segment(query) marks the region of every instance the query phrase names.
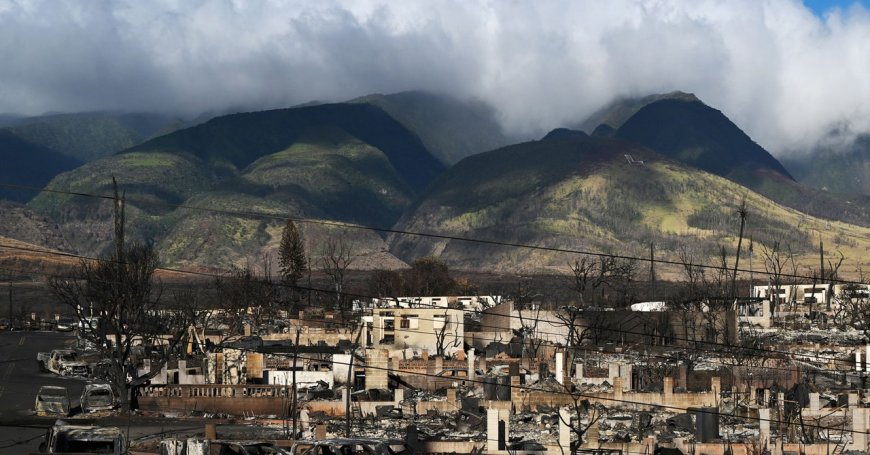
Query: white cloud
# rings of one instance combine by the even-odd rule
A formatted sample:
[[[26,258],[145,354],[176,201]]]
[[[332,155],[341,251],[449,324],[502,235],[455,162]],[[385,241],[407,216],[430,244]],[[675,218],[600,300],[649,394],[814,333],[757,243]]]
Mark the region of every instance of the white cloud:
[[[870,15],[861,5],[831,12],[820,19],[796,0],[672,1],[668,0],[558,1],[317,1],[118,1],[0,0],[0,112],[68,111],[102,109],[155,110],[188,113],[232,107],[279,107],[312,100],[340,100],[369,93],[424,89],[478,97],[496,106],[506,128],[531,134],[579,121],[613,97],[674,90],[689,91],[723,111],[774,154],[808,146],[835,126],[853,133],[870,131]]]

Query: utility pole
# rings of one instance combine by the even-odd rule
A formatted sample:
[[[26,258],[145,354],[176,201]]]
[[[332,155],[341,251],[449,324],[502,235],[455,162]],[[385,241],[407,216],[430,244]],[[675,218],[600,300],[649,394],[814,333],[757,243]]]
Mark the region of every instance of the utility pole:
[[[734,269],[732,277],[731,294],[732,302],[736,302],[737,295],[736,282],[736,277],[739,263],[740,253],[742,243],[746,214],[746,202],[744,198],[738,211],[741,221],[740,226],[739,237],[737,249]]]
[[[354,377],[353,373],[354,363],[354,358],[359,342],[360,337],[362,333],[362,328],[361,326],[355,340],[352,346],[348,364],[348,369],[346,386],[347,394],[347,400],[345,404],[346,420],[345,437],[350,438],[351,436],[351,422],[352,418],[351,413],[351,405],[353,388],[352,383]]]
[[[819,233],[820,238],[819,241],[820,266],[820,276],[821,280],[823,283],[826,281],[824,271],[824,255],[823,242],[821,237],[821,233]]]
[[[754,278],[752,262],[753,251],[754,249],[752,237],[750,237],[750,242],[748,250],[749,258],[750,279],[749,290],[749,296],[753,298],[753,292]]]
[[[13,324],[13,309],[12,284],[10,283],[8,287],[9,314],[9,318],[8,325],[10,331],[12,330]]]
[[[293,385],[292,390],[293,394],[292,399],[292,420],[293,434],[292,439],[297,439],[297,429],[298,399],[296,375],[298,353],[300,336],[301,329],[297,328],[294,346],[294,351],[292,371],[292,379]]]
[[[654,243],[650,241],[650,300],[655,300],[655,283],[656,279],[655,272],[654,249]]]
[[[125,206],[125,193],[119,196],[118,191],[118,186],[116,180],[113,175],[112,181],[114,194],[114,219],[115,237],[116,259],[119,269],[123,266],[124,258],[124,230],[125,216],[124,212]]]

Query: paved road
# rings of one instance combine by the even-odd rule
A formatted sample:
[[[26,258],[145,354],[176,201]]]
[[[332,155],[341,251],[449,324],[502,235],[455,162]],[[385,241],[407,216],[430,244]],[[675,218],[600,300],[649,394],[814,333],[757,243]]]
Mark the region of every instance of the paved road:
[[[75,340],[71,334],[48,332],[1,332],[0,337],[0,424],[0,453],[23,453],[36,452],[46,428],[54,421],[50,418],[37,418],[33,416],[34,401],[39,388],[44,385],[54,385],[67,387],[70,396],[71,406],[79,406],[79,397],[86,382],[82,379],[72,378],[62,378],[49,373],[39,373],[36,358],[37,352],[66,347]],[[17,443],[32,440],[24,445]]]
[[[76,340],[72,334],[51,332],[0,332],[0,454],[20,454],[37,453],[46,431],[57,419],[50,417],[36,417],[33,411],[35,397],[40,386],[47,385],[65,386],[68,390],[72,409],[78,408],[81,394],[87,380],[80,378],[59,377],[51,373],[40,373],[36,359],[37,353],[70,346]],[[94,424],[126,428],[132,440],[145,436],[164,433],[182,436],[202,433],[205,420],[178,420],[162,418],[111,416],[97,420],[78,415],[71,420],[78,424]]]

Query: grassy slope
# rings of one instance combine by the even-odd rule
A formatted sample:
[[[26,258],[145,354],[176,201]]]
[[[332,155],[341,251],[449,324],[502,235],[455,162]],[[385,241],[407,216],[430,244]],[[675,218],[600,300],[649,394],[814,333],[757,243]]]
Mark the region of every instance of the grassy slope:
[[[223,190],[200,193],[187,201],[186,205],[236,212],[264,213],[274,215],[351,221],[379,225],[396,218],[410,202],[412,193],[401,180],[382,152],[339,131],[320,129],[302,136],[299,142],[285,150],[260,158],[249,166],[237,177],[220,186]],[[240,265],[250,258],[259,258],[265,254],[275,258],[281,234],[281,221],[273,218],[251,217],[179,209],[162,221],[171,228],[160,244],[164,260],[174,264]],[[345,234],[356,244],[357,254],[370,254],[387,249],[382,240],[371,231],[348,230]],[[327,228],[317,225],[307,226],[310,253],[316,255],[317,246],[328,238]],[[401,266],[400,262],[392,258],[381,258],[387,267]]]
[[[667,99],[651,103],[641,109],[616,132],[617,137],[644,145],[664,155],[739,183],[780,203],[816,216],[870,226],[870,197],[851,197],[847,199],[839,195],[816,190],[795,182],[784,166],[743,132],[720,112],[697,101]]]
[[[210,175],[199,160],[193,157],[166,153],[132,153],[113,156],[94,161],[69,172],[59,175],[46,186],[51,189],[109,196],[112,192],[112,179],[113,175],[123,186],[127,199],[126,212],[131,238],[154,239],[166,231],[160,217],[173,210],[170,204],[179,204],[198,192],[209,189],[213,183]],[[74,249],[88,253],[99,254],[110,244],[112,233],[111,227],[112,207],[109,200],[54,193],[42,192],[29,203],[32,208],[55,219],[62,225],[66,238]]]
[[[497,148],[509,143],[496,120],[493,108],[481,102],[456,100],[448,96],[418,91],[413,91],[387,95],[372,95],[356,99],[351,102],[366,103],[380,107],[410,130],[417,134],[427,148],[443,163],[449,166],[468,156]]]
[[[870,196],[870,136],[865,135],[857,138],[846,150],[838,151],[827,149],[816,150],[808,156],[801,159],[794,159],[785,163],[799,182],[805,185],[833,192]]]
[[[57,255],[58,250],[45,247],[41,245],[37,245],[11,238],[0,236],[0,279],[10,278],[14,280],[21,279],[26,277],[40,279],[44,279],[46,274],[56,274],[69,273],[79,264],[79,260],[75,258]],[[16,291],[20,292],[20,287],[16,285]],[[45,254],[38,251],[49,251]],[[37,271],[31,275],[31,271]],[[21,302],[27,300],[17,300]]]
[[[365,104],[329,104],[323,105],[230,115],[213,119],[203,124],[156,138],[134,148],[129,151],[169,150],[189,153],[212,165],[230,166],[240,170],[262,157],[284,150],[313,128],[333,128],[338,129],[382,151],[396,170],[403,176],[414,191],[422,191],[428,183],[444,170],[444,166],[430,154],[416,136],[378,107]]]
[[[687,245],[707,257],[714,255],[720,243],[729,245],[732,253],[736,244],[735,206],[745,196],[750,214],[746,236],[753,236],[757,244],[780,240],[791,245],[810,265],[815,241],[807,231],[793,229],[802,218],[799,212],[779,205],[726,179],[682,165],[641,148],[617,140],[574,138],[539,141],[508,147],[466,159],[458,164],[437,181],[413,214],[403,219],[398,227],[402,229],[531,244],[550,247],[611,251],[644,256],[649,242],[654,240],[661,255],[672,257],[678,246]],[[570,255],[482,245],[456,241],[422,241],[397,237],[392,240],[393,251],[405,258],[436,253],[456,267],[472,268],[484,265],[488,268],[525,270],[558,269],[564,271]],[[870,249],[870,230],[836,222],[823,236],[830,246],[839,235],[842,251],[853,261]],[[644,166],[630,166],[623,157],[624,152],[646,161]],[[803,217],[805,223],[822,223],[810,217]],[[461,190],[456,188],[457,182],[466,182]]]
[[[285,150],[259,159],[246,168],[240,177],[240,183],[251,188],[258,186],[261,193],[275,200],[299,200],[318,208],[328,218],[367,224],[384,225],[398,218],[401,213],[411,202],[413,192],[381,151],[334,128],[314,129],[301,137],[299,141]]]
[[[54,150],[28,142],[4,130],[0,130],[0,182],[7,184],[30,186],[41,188],[59,173],[73,169],[81,165],[80,161],[62,154]],[[36,194],[32,191],[18,190],[4,188],[0,188],[0,197],[19,202],[27,202]]]
[[[95,112],[93,113],[59,114],[19,119],[14,126],[7,127],[8,131],[29,142],[49,148],[84,162],[95,160],[136,145],[157,134],[167,132],[180,123],[167,117],[155,114],[120,114]]]
[[[115,176],[127,193],[127,213],[130,237],[157,240],[165,252],[162,258],[169,264],[227,265],[266,253],[274,254],[274,247],[262,249],[280,235],[280,222],[226,214],[219,214],[172,208],[166,204],[181,204],[240,212],[264,210],[269,213],[391,226],[415,196],[411,185],[395,168],[396,163],[412,169],[415,154],[426,152],[415,137],[407,133],[378,139],[393,151],[393,160],[384,152],[331,124],[302,127],[291,123],[282,130],[290,141],[285,148],[276,150],[275,138],[267,137],[270,131],[281,130],[282,121],[295,118],[299,114],[273,111],[278,119],[263,115],[232,116],[234,121],[220,127],[221,120],[155,140],[129,151],[90,163],[54,179],[50,187],[86,193],[111,194],[111,176]],[[82,251],[96,254],[108,248],[111,237],[111,207],[108,201],[47,193],[34,200],[31,206],[62,221],[71,245]],[[366,106],[352,106],[355,114],[339,119],[356,129],[388,122],[384,135],[391,135],[390,128],[402,128],[397,123],[384,120],[382,111]],[[375,235],[358,236],[365,252],[386,250],[386,245]],[[380,258],[393,266],[402,264],[393,257]],[[365,117],[375,111],[375,121]],[[437,169],[441,166],[430,156]],[[245,148],[259,145],[260,149]]]
[[[69,252],[70,248],[57,223],[47,217],[36,212],[26,206],[7,201],[0,200],[0,236],[19,240],[25,242],[49,248],[53,248]]]

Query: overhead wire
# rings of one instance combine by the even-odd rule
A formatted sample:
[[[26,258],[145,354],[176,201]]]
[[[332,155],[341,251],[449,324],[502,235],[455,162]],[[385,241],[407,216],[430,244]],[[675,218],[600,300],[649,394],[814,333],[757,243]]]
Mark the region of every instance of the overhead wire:
[[[720,354],[722,350],[704,349],[697,345],[711,346],[732,349],[741,349],[761,354],[777,354],[772,358],[781,357],[791,358],[795,356],[794,352],[751,347],[742,347],[727,343],[669,336],[669,339],[695,344],[687,350]],[[603,332],[627,335],[649,336],[650,333],[616,328],[592,326],[574,322],[576,328],[599,330]],[[294,289],[298,291],[307,291],[325,294],[335,294],[334,290],[262,280],[257,280],[261,283]],[[525,320],[536,325],[543,322],[552,325],[567,324],[567,321],[557,321],[541,319],[535,316],[523,317],[521,311],[519,316],[511,315],[497,315],[509,319],[520,319],[522,324]],[[181,274],[190,273],[200,277],[217,278],[227,278],[227,276],[214,273],[200,272],[181,269],[159,267],[157,269]],[[386,298],[356,293],[343,292],[345,296],[363,299],[378,299],[398,302],[397,298]],[[84,260],[103,261],[111,263],[118,261],[90,257],[68,253],[63,254]],[[815,355],[816,360],[825,360],[850,364],[848,359]],[[558,332],[551,332],[535,328],[535,334],[563,337],[566,333]],[[419,307],[429,307],[433,309],[446,309],[441,306],[416,302],[412,305]],[[564,347],[569,350],[590,352],[590,350],[577,346]],[[13,270],[18,273],[29,273],[48,276],[55,276],[45,272],[27,272],[19,270]],[[504,326],[495,326],[477,323],[483,327],[505,330]],[[475,310],[457,309],[466,314],[476,314]],[[720,365],[733,367],[742,365],[720,362]],[[13,246],[11,248],[29,250],[33,249]],[[850,371],[838,373],[850,375],[856,374]],[[665,358],[669,361],[677,361],[679,358]],[[777,369],[777,367],[767,366],[766,369]],[[11,247],[6,245],[0,244],[0,248]],[[783,371],[793,371],[789,368],[782,368]],[[313,319],[312,322],[322,322]]]
[[[174,208],[252,218],[264,218],[306,224],[311,224],[360,230],[366,230],[391,234],[484,244],[488,245],[527,249],[575,255],[581,255],[669,265],[683,267],[688,265],[698,269],[724,271],[728,273],[747,273],[776,276],[783,278],[814,280],[819,278],[806,275],[783,273],[774,273],[769,271],[727,267],[705,264],[687,264],[680,261],[657,258],[591,251],[587,250],[551,247],[493,240],[471,238],[453,235],[421,232],[327,220],[296,217],[289,214],[278,214],[253,211],[221,209],[143,199],[125,198],[126,201]],[[31,186],[0,183],[0,188],[19,189],[40,193],[42,192],[111,200],[114,196],[35,187]],[[837,283],[850,284],[865,284],[858,281],[836,279]]]
[[[517,385],[511,384],[511,388],[533,392],[545,392],[558,395],[565,395],[578,399],[588,399],[630,405],[640,407],[650,407],[674,411],[687,412],[699,412],[717,416],[734,417],[734,415],[718,411],[712,411],[698,410],[697,408],[653,403],[602,396],[585,391],[573,392],[567,388],[574,383],[568,384],[560,384],[566,390],[549,390],[537,388],[529,385]],[[436,374],[410,370],[404,370],[366,364],[363,368],[396,373],[433,378],[445,378]],[[295,356],[297,359],[329,363],[333,365],[352,366],[359,366],[352,363],[333,359],[327,360],[289,353],[282,353],[281,356]],[[747,420],[789,425],[788,421],[771,418],[765,419],[752,416],[740,416]],[[486,385],[490,384],[487,380],[467,378],[456,378],[467,383]],[[842,428],[825,426],[818,424],[805,424],[804,426],[810,428],[842,431]],[[860,434],[870,434],[870,431],[849,431]]]
[[[330,294],[334,294],[335,290],[305,286],[297,284],[293,285],[286,283],[263,280],[256,280],[262,283],[304,291]],[[227,278],[227,276],[213,273],[163,267],[159,267],[155,269],[182,274],[190,274],[195,276],[211,278]],[[721,342],[674,337],[668,337],[677,341],[683,341],[710,346],[719,346],[725,348],[734,349],[735,345]],[[518,316],[512,315],[498,315],[503,318],[525,320],[538,323],[544,322],[551,323],[555,321],[543,320],[538,317],[523,317],[521,312]],[[394,298],[377,297],[358,293],[342,292],[343,296],[364,299],[397,300]],[[118,263],[112,260],[89,257],[72,253],[63,253],[63,255],[91,261],[103,261],[111,263]],[[779,351],[748,347],[741,347],[755,352],[791,354],[787,351]],[[29,248],[0,244],[0,248],[9,248],[28,251],[42,251]],[[649,336],[647,332],[633,332],[622,330],[620,332],[626,334]],[[591,329],[602,329],[601,327],[579,324],[575,324],[576,327]],[[560,336],[565,334],[540,331],[537,333]],[[474,310],[461,310],[466,313],[474,313]],[[433,308],[442,308],[435,305],[427,304]],[[415,305],[428,306],[421,303],[415,303]],[[841,360],[836,358],[827,358],[836,361]],[[48,254],[56,254],[49,251],[44,252]]]
[[[620,403],[629,404],[637,406],[651,406],[666,409],[685,411],[690,409],[677,406],[655,404],[629,400],[624,400],[582,393],[573,393],[569,391],[548,391],[551,393],[561,393],[582,398],[588,398]],[[442,377],[437,375],[406,370],[400,370],[381,367],[369,366],[365,367],[384,370],[413,375],[419,375],[431,377]],[[773,423],[788,423],[788,422],[771,419],[750,418],[748,419],[761,421],[767,420]],[[819,429],[840,430],[839,428],[831,427],[826,427],[819,425],[807,425]],[[296,355],[296,357],[305,360],[325,361],[322,359]],[[350,366],[352,364],[333,360],[326,360],[334,364]],[[538,390],[530,386],[520,386],[519,388],[533,391]],[[465,379],[466,382],[481,383],[482,385],[486,381]],[[326,292],[330,293],[334,291],[318,289],[311,289],[320,292]],[[720,412],[709,412],[715,415],[730,415]],[[284,354],[285,356],[292,354]]]
[[[731,344],[714,341],[672,337],[668,337],[677,341],[693,342],[698,350],[697,345],[716,346],[731,349],[739,348],[755,352],[793,355],[788,351],[779,351],[745,346],[741,347]],[[4,244],[0,243],[0,248],[6,248],[50,254],[58,254],[68,257],[100,262],[119,263],[115,260],[90,257],[73,253],[55,252]],[[335,290],[318,288],[264,280],[256,280],[266,284],[275,285],[303,291],[308,291],[320,293],[334,294]],[[228,278],[220,274],[164,267],[159,267],[155,269],[182,274],[188,274],[201,277],[213,278]],[[383,299],[383,298],[358,293],[342,292],[343,296],[365,299]],[[534,317],[528,317],[527,320],[537,323],[544,322],[549,323],[553,322]],[[635,335],[648,336],[647,332],[631,332],[622,330],[622,333]],[[509,315],[500,315],[500,317],[523,320],[522,312],[519,316]],[[601,329],[601,327],[575,324],[576,327],[591,329]],[[815,358],[835,361],[842,361],[842,359],[819,356]],[[557,336],[564,336],[560,333],[548,333]],[[474,313],[470,310],[462,310],[469,313]],[[392,297],[386,300],[394,300]],[[548,332],[539,331],[543,334]]]

